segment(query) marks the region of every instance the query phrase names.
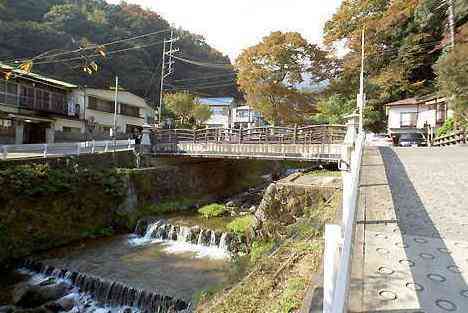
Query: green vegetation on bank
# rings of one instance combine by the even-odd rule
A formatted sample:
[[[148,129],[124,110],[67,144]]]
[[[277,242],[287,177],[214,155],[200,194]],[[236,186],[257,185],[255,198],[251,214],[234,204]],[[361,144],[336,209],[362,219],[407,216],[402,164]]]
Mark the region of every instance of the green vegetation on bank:
[[[225,205],[221,204],[214,203],[212,204],[206,205],[200,208],[197,212],[206,218],[215,217],[221,216],[221,215],[225,214],[226,210],[226,209]]]
[[[232,232],[238,235],[245,235],[249,232],[253,230],[253,225],[254,227],[255,220],[254,216],[250,215],[246,215],[246,216],[239,217],[235,219],[227,225],[227,229]]]

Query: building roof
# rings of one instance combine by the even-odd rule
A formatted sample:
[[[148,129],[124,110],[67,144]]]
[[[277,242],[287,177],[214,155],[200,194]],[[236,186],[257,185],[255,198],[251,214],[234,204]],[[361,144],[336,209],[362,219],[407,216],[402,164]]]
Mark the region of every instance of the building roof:
[[[199,98],[199,102],[202,104],[213,106],[229,106],[233,104],[234,100],[234,98],[232,97],[215,97],[211,98]]]
[[[417,98],[406,98],[408,99],[404,99],[389,103],[386,104],[386,106],[395,106],[412,105],[417,105],[419,102]]]
[[[148,109],[149,106],[144,99],[128,91],[120,90],[118,92],[118,102],[127,104],[139,107]],[[100,99],[113,102],[115,101],[115,90],[105,89],[86,88],[86,92],[88,96],[93,96]]]
[[[442,102],[446,102],[446,98],[438,96],[437,94],[424,95],[426,96],[408,98],[389,103],[386,104],[387,108],[389,106],[404,106],[409,105],[428,104],[433,104]]]
[[[30,73],[17,69],[16,69],[10,66],[0,63],[0,68],[4,70],[10,71],[11,70],[17,76],[20,78],[39,81],[44,83],[51,84],[57,87],[73,89],[79,87],[76,85],[72,84],[58,80],[47,77],[36,73],[28,72]]]

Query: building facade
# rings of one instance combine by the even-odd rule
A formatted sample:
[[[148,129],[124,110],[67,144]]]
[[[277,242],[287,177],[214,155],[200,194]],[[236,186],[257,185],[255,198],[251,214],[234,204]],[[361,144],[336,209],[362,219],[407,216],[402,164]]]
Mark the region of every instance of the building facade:
[[[36,74],[14,69],[0,63],[0,144],[20,144],[51,143],[55,142],[55,132],[58,127],[70,127],[81,125],[80,116],[80,108],[70,100],[69,94],[78,86]],[[9,79],[5,78],[8,72]]]
[[[73,129],[72,132],[85,134],[90,139],[102,140],[111,138],[114,122],[115,100],[115,90],[85,88],[74,90],[72,96],[74,101],[81,108],[80,113],[84,122],[80,129]],[[117,97],[118,101],[116,115],[116,136],[122,139],[130,137],[134,131],[141,131],[144,124],[153,124],[154,113],[152,108],[148,105],[144,99],[127,91],[118,91]],[[62,132],[70,131],[63,129]]]
[[[240,106],[232,109],[232,120],[231,127],[236,129],[243,128],[247,128],[260,127],[266,124],[260,113],[255,111],[248,105]]]
[[[232,123],[232,110],[236,104],[234,98],[230,97],[223,97],[219,98],[199,98],[200,104],[207,105],[210,107],[212,114],[209,120],[204,123],[206,127],[211,128],[229,128]]]
[[[412,132],[425,132],[430,136],[434,135],[438,128],[442,126],[449,117],[453,116],[453,111],[448,106],[446,99],[442,97],[432,96],[427,96],[425,97],[405,99],[386,104],[387,122],[388,134],[393,135]]]

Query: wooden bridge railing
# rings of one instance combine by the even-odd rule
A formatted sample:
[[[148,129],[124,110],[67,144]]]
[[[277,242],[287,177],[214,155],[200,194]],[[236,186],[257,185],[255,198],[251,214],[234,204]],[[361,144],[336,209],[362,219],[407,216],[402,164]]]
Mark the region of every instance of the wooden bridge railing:
[[[468,143],[468,130],[459,130],[449,134],[435,138],[432,143],[432,146],[447,146],[451,145],[464,144]]]
[[[196,130],[184,129],[163,129],[154,131],[154,144],[161,143],[181,143],[185,142],[200,143],[233,143],[256,144],[260,143],[271,144],[313,144],[342,143],[346,133],[346,126],[342,125],[314,125],[300,128],[276,127],[271,126],[242,129],[208,128]]]

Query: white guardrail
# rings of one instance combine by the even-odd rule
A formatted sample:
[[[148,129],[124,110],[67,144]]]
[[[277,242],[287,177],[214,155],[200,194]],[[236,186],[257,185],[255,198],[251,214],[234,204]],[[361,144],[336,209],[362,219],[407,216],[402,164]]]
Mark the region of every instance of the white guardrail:
[[[15,159],[39,157],[46,158],[51,157],[86,154],[101,153],[117,151],[123,151],[134,150],[135,146],[135,141],[130,139],[126,140],[94,141],[67,143],[39,144],[2,145],[0,145],[0,159],[4,160],[9,159]]]
[[[325,225],[324,273],[324,288],[323,313],[346,313],[347,309],[351,271],[352,254],[354,239],[356,218],[359,198],[360,169],[365,141],[365,133],[357,134],[355,127],[349,127],[345,140],[345,149],[343,149],[343,164],[340,166],[342,170],[343,188],[343,207],[342,225]]]

